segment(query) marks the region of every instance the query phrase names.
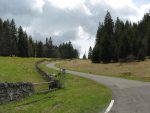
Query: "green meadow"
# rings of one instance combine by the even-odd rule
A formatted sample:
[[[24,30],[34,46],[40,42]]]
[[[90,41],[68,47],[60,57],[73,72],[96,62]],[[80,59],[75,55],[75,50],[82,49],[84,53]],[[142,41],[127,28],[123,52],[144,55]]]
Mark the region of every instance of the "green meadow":
[[[42,93],[34,94],[33,96],[25,98],[19,101],[15,102],[11,102],[4,104],[0,105],[0,113],[96,113],[102,110],[107,106],[111,99],[111,91],[107,88],[104,86],[93,81],[68,74],[67,74],[60,79],[62,79],[64,84],[64,88],[52,92],[46,93]],[[7,81],[8,82],[16,82],[20,81],[31,82],[40,82],[45,80],[41,77],[41,76],[35,69],[34,65],[36,61],[40,60],[41,59],[33,58],[27,58],[5,57],[0,57],[0,81],[3,82]],[[44,70],[48,72],[57,74],[58,72],[49,68],[45,65],[49,62],[46,62],[40,65]]]

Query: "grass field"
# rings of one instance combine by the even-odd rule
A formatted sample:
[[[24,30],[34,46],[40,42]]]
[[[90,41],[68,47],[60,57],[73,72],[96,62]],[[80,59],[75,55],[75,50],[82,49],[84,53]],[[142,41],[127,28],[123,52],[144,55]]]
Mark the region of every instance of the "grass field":
[[[63,63],[56,64],[56,66],[61,67],[72,70],[74,70],[82,72],[91,73],[100,75],[111,76],[124,78],[137,80],[146,81],[150,81],[150,59],[147,59],[147,60],[139,62],[122,63],[117,63],[101,64],[94,64],[89,60],[79,60],[65,61],[61,62]]]
[[[71,74],[66,74],[64,78],[63,77],[65,87],[62,89],[44,94],[36,94],[31,97],[24,98],[23,100],[16,102],[11,102],[6,104],[0,105],[0,113],[96,113],[100,110],[104,109],[111,99],[111,91],[104,86],[97,83],[93,81],[86,79],[70,75]],[[33,66],[32,70],[27,68],[34,65],[34,61],[29,59],[25,59],[23,60],[19,58],[6,58],[1,57],[0,59],[7,60],[12,61],[12,59],[19,62],[22,61],[22,63],[18,63],[22,65],[22,67],[23,68],[20,67],[21,65],[15,67],[20,69],[27,67],[26,68],[26,70],[30,70],[28,74],[34,74],[30,77],[35,76],[32,79],[26,78],[25,73],[20,77],[16,77],[20,80],[27,80],[31,81],[35,79],[37,82],[42,80],[42,79],[35,70]],[[46,67],[44,62],[44,64],[39,65],[46,71],[52,73],[57,73],[57,71],[55,71]],[[9,73],[8,74],[10,79],[14,76],[15,76],[15,71],[13,74]],[[24,67],[24,65],[23,61],[28,62],[28,60],[29,60],[30,63],[25,64],[25,65],[28,65]],[[8,65],[8,73],[12,71],[9,71],[11,69]],[[2,62],[2,60],[1,60],[0,64],[1,63],[5,64],[6,61]],[[4,76],[2,80],[7,80]],[[7,70],[7,65],[5,68],[6,72]],[[17,63],[12,64],[15,65],[13,66],[17,65]],[[17,79],[14,80],[15,81],[17,81]],[[20,74],[16,75],[19,76]],[[9,64],[12,65],[11,63]],[[1,74],[1,69],[0,72]],[[9,80],[12,81],[13,81],[13,80]]]
[[[43,58],[27,58],[11,57],[0,57],[0,82],[29,82],[36,83],[45,81],[41,75],[36,71],[35,66],[35,62],[36,62],[42,59]],[[36,91],[40,91],[44,89],[47,89],[48,88],[46,84],[42,85],[36,85],[35,88]]]
[[[35,62],[41,59],[39,58],[26,58],[10,57],[0,57],[0,82],[15,82],[19,81],[30,82],[40,82],[44,81],[41,75],[36,71],[35,66]]]

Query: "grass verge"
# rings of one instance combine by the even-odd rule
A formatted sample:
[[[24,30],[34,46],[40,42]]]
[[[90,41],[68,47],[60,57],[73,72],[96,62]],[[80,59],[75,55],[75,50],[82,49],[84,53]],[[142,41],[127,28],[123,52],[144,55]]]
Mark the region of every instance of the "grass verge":
[[[101,110],[110,102],[111,98],[111,91],[104,86],[97,83],[93,81],[87,79],[74,76],[70,75],[71,74],[66,74],[64,77],[64,81],[65,88],[52,92],[44,94],[38,94],[34,95],[31,97],[26,98],[18,102],[11,102],[7,104],[1,105],[0,106],[0,113],[95,113]],[[45,70],[52,73],[57,72],[53,70],[46,67],[45,64],[41,64],[40,66]]]

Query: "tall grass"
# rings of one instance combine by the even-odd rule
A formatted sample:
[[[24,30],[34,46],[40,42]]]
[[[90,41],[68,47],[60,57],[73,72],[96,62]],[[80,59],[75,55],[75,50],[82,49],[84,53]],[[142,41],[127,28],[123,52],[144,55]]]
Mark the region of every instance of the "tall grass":
[[[131,79],[143,81],[150,81],[150,59],[146,59],[145,61],[137,62],[121,63],[117,63],[101,64],[95,64],[90,62],[92,61],[88,60],[76,60],[68,61],[64,61],[56,65],[58,66],[62,66],[62,67],[67,69],[74,70],[82,72],[91,73],[99,75],[109,76],[118,77],[129,79]]]

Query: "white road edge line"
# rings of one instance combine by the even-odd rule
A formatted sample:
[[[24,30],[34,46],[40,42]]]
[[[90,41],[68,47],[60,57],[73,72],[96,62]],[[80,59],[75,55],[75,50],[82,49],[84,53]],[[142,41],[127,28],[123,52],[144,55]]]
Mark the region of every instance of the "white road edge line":
[[[111,110],[112,106],[113,108],[114,100],[111,100],[111,101],[108,107],[105,112],[106,113],[107,113]]]

